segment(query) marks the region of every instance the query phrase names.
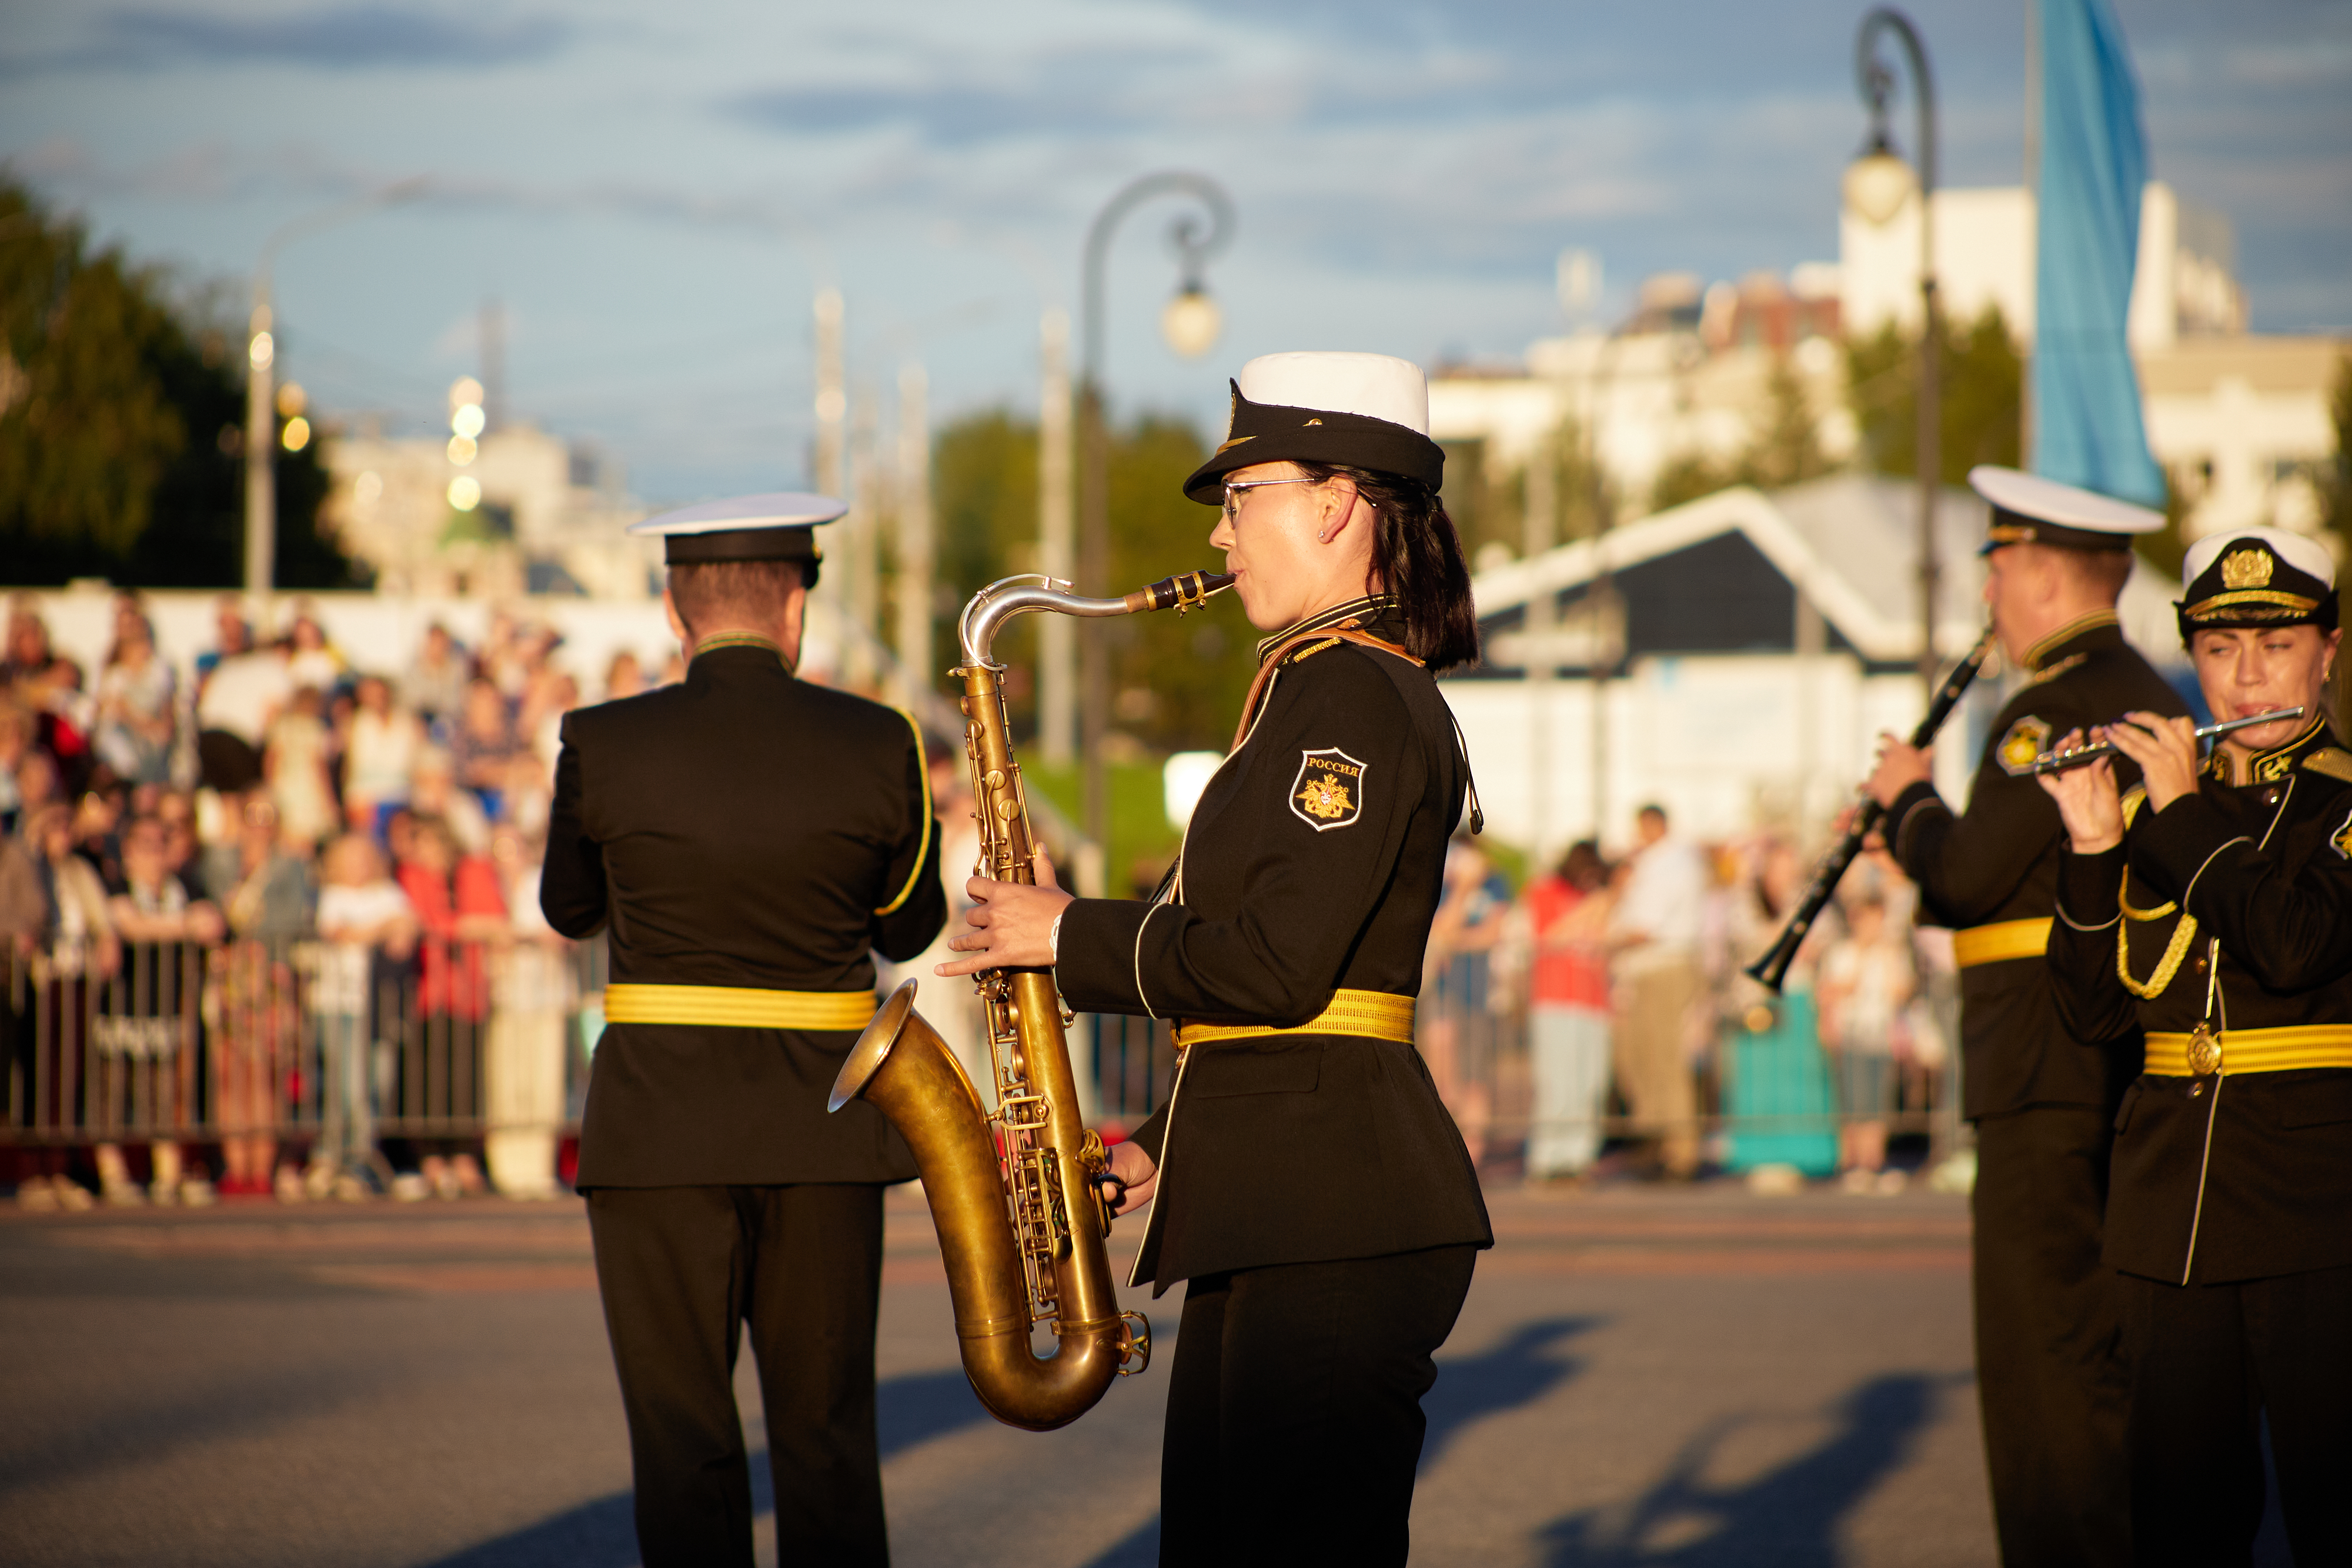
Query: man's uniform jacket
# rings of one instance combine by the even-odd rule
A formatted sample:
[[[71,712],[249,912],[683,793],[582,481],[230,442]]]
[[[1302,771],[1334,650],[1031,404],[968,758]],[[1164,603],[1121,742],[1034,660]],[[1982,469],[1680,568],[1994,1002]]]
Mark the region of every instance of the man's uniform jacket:
[[[906,715],[859,697],[796,680],[770,646],[740,643],[697,655],[683,684],[566,716],[541,900],[552,926],[576,938],[608,924],[611,981],[839,993],[874,988],[873,949],[899,961],[921,952],[946,916],[921,741]],[[625,1023],[607,1025],[596,1050],[582,1136],[580,1187],[896,1182],[916,1175],[910,1153],[880,1113],[861,1100],[828,1115],[826,1096],[857,1031]]]
[[[2352,1022],[2352,758],[2317,720],[2291,744],[2255,756],[2234,782],[2226,748],[2217,747],[2196,792],[2154,812],[2135,790],[2125,843],[2101,855],[2066,855],[2049,961],[2063,1016],[2084,1040],[2108,1040],[2145,1031],[2186,1034],[2210,1018],[2222,1034],[2221,1073],[2201,1078],[2145,1074],[2130,1086],[2118,1117],[2105,1259],[2116,1270],[2162,1282],[2218,1284],[2352,1264],[2352,1068],[2233,1072],[2228,1057],[2232,1031]],[[2155,995],[2134,996],[2118,971],[2118,940],[2132,984]],[[2169,957],[2185,918],[2195,927]],[[2218,984],[2211,966],[2213,939],[2219,940]]]
[[[1886,815],[1883,835],[1905,871],[1921,887],[1924,922],[1958,929],[2051,917],[2063,832],[2059,812],[2029,771],[2032,758],[2070,731],[2112,721],[2133,710],[2179,716],[2188,711],[2179,696],[2124,638],[2115,614],[2105,611],[2069,624],[2030,650],[2024,662],[2030,678],[2000,711],[1979,765],[1965,815],[1955,814],[1926,780],[1904,791]],[[2116,1062],[2076,1046],[2059,1020],[2046,966],[2036,952],[1963,967],[1961,974],[1964,1114],[1971,1120],[2042,1104],[2112,1107],[2137,1058],[2126,1049]]]
[[[1386,599],[1370,599],[1328,610],[1261,644],[1261,657],[1276,659],[1245,734],[1201,796],[1171,885],[1156,902],[1076,900],[1063,915],[1056,979],[1073,1008],[1209,1023],[1295,1027],[1320,1014],[1339,988],[1416,997],[1451,835],[1469,777],[1451,716],[1432,676],[1409,658],[1337,638],[1298,635],[1352,622],[1387,643],[1402,642],[1402,623]],[[1134,1279],[1158,1284],[1260,1265],[1366,1258],[1448,1245],[1493,1243],[1482,1196],[1465,1145],[1414,1046],[1343,1034],[1304,1034],[1195,1044],[1184,1052],[1169,1102],[1135,1135],[1159,1163],[1159,1182]]]

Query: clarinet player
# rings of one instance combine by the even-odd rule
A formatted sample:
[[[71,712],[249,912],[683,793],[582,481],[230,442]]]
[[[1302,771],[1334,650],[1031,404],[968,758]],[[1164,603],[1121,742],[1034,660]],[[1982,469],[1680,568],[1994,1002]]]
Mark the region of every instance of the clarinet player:
[[[1972,1270],[1978,1385],[1997,1534],[2005,1568],[2078,1568],[2128,1561],[2123,1449],[2125,1391],[2114,1281],[2098,1260],[2114,1112],[2131,1067],[2127,1045],[2107,1054],[2080,1047],[2060,1021],[2044,963],[2062,832],[2057,810],[2031,777],[2032,762],[2059,734],[2136,708],[2179,716],[2186,706],[2124,637],[2115,607],[2132,566],[2131,537],[2163,526],[2162,514],[2014,470],[1979,466],[1969,482],[1990,506],[1985,598],[2005,659],[2025,680],[1995,719],[1964,813],[1952,810],[1934,789],[1929,754],[1887,737],[1868,789],[1885,810],[1883,838],[1923,894],[1923,922],[1952,926],[1960,977],[1965,1114],[1978,1128]]]
[[[1468,578],[1454,528],[1437,497],[1444,454],[1428,436],[1426,380],[1412,363],[1369,353],[1286,353],[1252,360],[1234,382],[1228,439],[1185,484],[1187,497],[1223,510],[1211,537],[1263,642],[1234,747],[1202,797],[1172,877],[1153,901],[1075,900],[1055,889],[973,880],[971,928],[940,974],[1049,964],[1073,1008],[1171,1019],[1181,1061],[1169,1104],[1112,1154],[1123,1213],[1150,1204],[1135,1281],[1188,1285],[1170,1388],[1162,1466],[1162,1563],[1405,1563],[1414,1471],[1426,1423],[1420,1406],[1491,1232],[1473,1163],[1413,1045],[1414,995],[1469,771],[1433,674],[1476,655]]]

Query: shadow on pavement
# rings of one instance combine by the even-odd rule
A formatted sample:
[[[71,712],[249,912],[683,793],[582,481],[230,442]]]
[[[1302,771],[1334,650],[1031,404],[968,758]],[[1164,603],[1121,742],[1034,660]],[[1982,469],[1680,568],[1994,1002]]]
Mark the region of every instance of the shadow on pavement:
[[[598,1498],[515,1531],[436,1560],[425,1568],[631,1568],[640,1561],[634,1531],[632,1494],[626,1490]],[[960,1367],[885,1380],[877,1387],[879,1451],[883,1460],[940,1436],[989,1419]],[[749,1455],[754,1517],[772,1513],[773,1500],[767,1453],[763,1448]]]
[[[1553,1346],[1600,1325],[1601,1319],[1583,1317],[1553,1319],[1519,1326],[1510,1336],[1481,1354],[1441,1362],[1436,1384],[1423,1403],[1428,1422],[1420,1467],[1425,1472],[1454,1437],[1483,1418],[1536,1402],[1583,1369],[1580,1359],[1553,1354]],[[1159,1521],[1157,1513],[1129,1535],[1087,1563],[1087,1568],[1150,1568],[1158,1557]]]
[[[1584,1369],[1580,1358],[1556,1354],[1555,1347],[1603,1323],[1596,1317],[1559,1317],[1520,1325],[1507,1338],[1477,1355],[1439,1362],[1437,1382],[1423,1402],[1428,1423],[1418,1471],[1426,1474],[1454,1437],[1481,1419],[1537,1402]]]
[[[1842,1560],[1837,1531],[1845,1514],[1907,1458],[1911,1442],[1930,1422],[1940,1389],[1967,1382],[1913,1374],[1879,1377],[1857,1386],[1841,1404],[1841,1429],[1821,1446],[1741,1486],[1715,1487],[1699,1480],[1717,1448],[1739,1423],[1737,1418],[1717,1423],[1687,1444],[1664,1478],[1633,1504],[1621,1525],[1603,1519],[1618,1510],[1589,1510],[1557,1521],[1543,1532],[1549,1568],[1627,1568],[1673,1564],[1673,1568],[1831,1568]]]

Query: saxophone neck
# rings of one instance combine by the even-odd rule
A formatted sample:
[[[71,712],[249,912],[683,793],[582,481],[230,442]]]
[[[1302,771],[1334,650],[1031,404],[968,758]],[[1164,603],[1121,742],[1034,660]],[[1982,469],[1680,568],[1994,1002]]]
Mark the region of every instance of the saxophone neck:
[[[1016,615],[1043,612],[1082,617],[1111,617],[1172,608],[1183,612],[1232,585],[1234,579],[1228,574],[1194,571],[1174,575],[1118,598],[1090,598],[1075,594],[1069,582],[1034,573],[1003,579],[981,591],[965,605],[959,622],[960,648],[966,665],[997,668],[992,657],[993,641],[1003,625]]]

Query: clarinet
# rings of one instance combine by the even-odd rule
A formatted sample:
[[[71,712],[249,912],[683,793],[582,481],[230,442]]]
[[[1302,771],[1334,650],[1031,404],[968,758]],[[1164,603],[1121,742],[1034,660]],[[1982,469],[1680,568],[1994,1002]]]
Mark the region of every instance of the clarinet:
[[[1865,789],[1859,791],[1851,823],[1844,834],[1819,862],[1783,929],[1768,950],[1743,972],[1777,994],[1781,988],[1786,973],[1817,917],[1832,899],[1840,882],[1885,811]],[[1989,629],[1979,642],[1948,674],[1909,740],[1912,748],[1927,748],[1993,650],[1996,635]]]

